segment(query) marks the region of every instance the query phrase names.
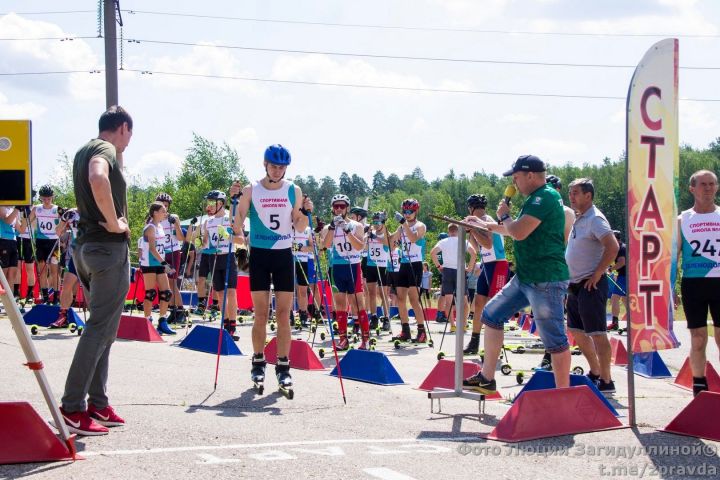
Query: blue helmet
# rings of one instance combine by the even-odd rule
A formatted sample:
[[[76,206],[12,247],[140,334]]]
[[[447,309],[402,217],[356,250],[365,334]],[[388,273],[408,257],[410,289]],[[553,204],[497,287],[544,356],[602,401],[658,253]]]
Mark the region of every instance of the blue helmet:
[[[289,152],[286,148],[279,144],[271,145],[265,149],[264,160],[270,163],[277,165],[289,165],[291,162],[291,156]]]

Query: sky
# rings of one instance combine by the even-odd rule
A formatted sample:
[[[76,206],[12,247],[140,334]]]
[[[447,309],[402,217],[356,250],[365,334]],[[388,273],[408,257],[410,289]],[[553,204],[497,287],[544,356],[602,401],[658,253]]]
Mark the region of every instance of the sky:
[[[119,103],[134,116],[134,135],[125,155],[126,168],[136,183],[178,172],[194,133],[236,149],[249,179],[263,176],[262,155],[267,144],[282,143],[294,158],[288,176],[338,177],[343,171],[370,179],[377,170],[402,176],[419,166],[427,179],[479,171],[500,174],[520,155],[532,153],[553,164],[598,164],[606,157],[617,160],[625,149],[625,99],[634,68],[653,43],[672,36],[680,38],[680,143],[703,149],[720,135],[720,2],[712,0],[404,0],[210,0],[203,2],[122,0],[122,69],[119,73]],[[71,158],[80,146],[97,135],[97,119],[105,108],[104,40],[98,36],[97,0],[3,0],[0,4],[0,119],[30,119],[33,123],[33,184],[51,182],[63,173],[58,158],[65,153]],[[35,75],[17,73],[75,72]]]

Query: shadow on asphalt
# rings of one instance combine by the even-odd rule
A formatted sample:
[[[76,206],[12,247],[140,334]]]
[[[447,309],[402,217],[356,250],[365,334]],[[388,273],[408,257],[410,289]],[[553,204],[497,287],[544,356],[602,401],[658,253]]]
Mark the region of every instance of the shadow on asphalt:
[[[244,417],[248,413],[268,413],[271,415],[281,415],[281,409],[277,407],[272,407],[280,398],[284,398],[280,392],[276,391],[267,391],[262,395],[258,395],[254,388],[249,388],[243,392],[240,396],[234,399],[230,399],[216,405],[207,404],[214,392],[209,395],[203,401],[198,404],[191,405],[186,409],[186,413],[194,413],[198,411],[216,411],[218,416],[229,417]]]
[[[678,472],[678,467],[703,467],[703,469],[720,472],[720,459],[717,444],[694,437],[678,435],[657,431],[642,434],[636,427],[631,429],[644,448],[646,453],[659,473],[673,471]],[[669,475],[665,478],[682,478],[682,476],[675,476]],[[701,471],[697,471],[696,475],[706,476]],[[708,412],[709,415],[716,415],[718,412]],[[685,471],[686,479],[689,472]]]

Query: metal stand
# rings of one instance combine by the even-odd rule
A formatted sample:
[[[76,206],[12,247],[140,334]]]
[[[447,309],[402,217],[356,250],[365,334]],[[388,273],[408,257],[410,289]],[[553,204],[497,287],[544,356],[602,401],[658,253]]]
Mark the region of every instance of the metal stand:
[[[457,327],[456,331],[454,375],[454,390],[435,388],[432,392],[428,392],[428,397],[431,403],[431,413],[433,413],[434,399],[438,399],[438,414],[441,410],[441,404],[440,402],[442,398],[463,398],[478,401],[479,416],[484,414],[485,404],[485,395],[475,392],[463,391],[462,387],[463,377],[463,360],[464,334],[465,320],[464,303],[463,299],[459,299],[458,292],[465,292],[465,269],[460,267],[465,265],[466,249],[466,233],[464,228],[459,228],[458,241],[456,298],[455,306],[456,310],[456,319]]]
[[[12,326],[27,360],[26,366],[34,373],[56,427],[59,431],[61,439],[65,442],[70,452],[75,456],[75,449],[74,444],[66,426],[44,372],[44,368],[25,325],[18,307],[12,296],[12,290],[1,268],[0,271],[0,301],[5,306],[5,311],[10,320]]]

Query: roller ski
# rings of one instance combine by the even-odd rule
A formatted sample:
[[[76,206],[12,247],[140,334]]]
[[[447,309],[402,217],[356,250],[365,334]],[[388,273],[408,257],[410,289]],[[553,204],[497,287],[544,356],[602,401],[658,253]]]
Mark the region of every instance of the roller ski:
[[[253,383],[253,387],[260,396],[264,393],[264,386],[266,363],[265,359],[264,354],[254,354],[252,358],[251,379]]]
[[[390,341],[393,343],[395,348],[398,349],[402,343],[409,342],[412,340],[412,337],[409,324],[403,323],[401,326],[401,332],[398,336],[393,336]]]
[[[382,331],[386,332],[390,332],[391,330],[391,325],[390,320],[388,317],[384,316],[382,318],[381,316],[382,326]]]
[[[464,355],[477,355],[479,352],[479,344],[480,334],[471,334],[471,338],[463,352]]]
[[[68,328],[67,309],[60,309],[58,317],[55,321],[50,324],[48,328],[53,329]]]
[[[275,368],[279,392],[288,399],[291,400],[294,398],[294,393],[292,379],[289,371],[290,369],[289,361],[287,357],[278,357],[277,363]]]

